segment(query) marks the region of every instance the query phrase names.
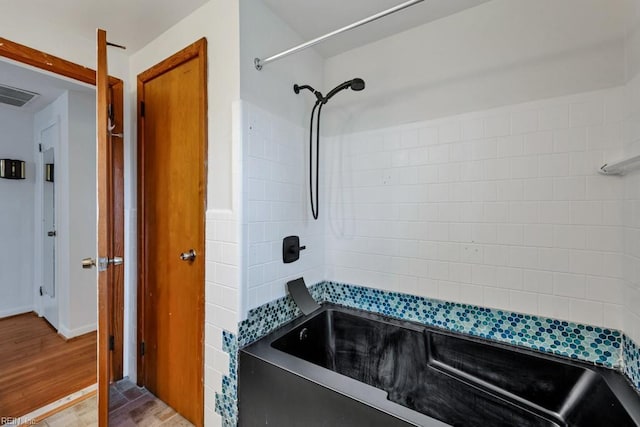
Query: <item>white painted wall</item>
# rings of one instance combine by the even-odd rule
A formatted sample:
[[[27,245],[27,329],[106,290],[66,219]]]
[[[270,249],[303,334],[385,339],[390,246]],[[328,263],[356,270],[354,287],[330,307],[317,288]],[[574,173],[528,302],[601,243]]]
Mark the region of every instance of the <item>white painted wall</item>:
[[[255,57],[264,58],[301,43],[305,41],[266,6],[262,0],[240,0],[240,93],[243,101],[247,101],[264,110],[300,126],[308,123],[310,112],[316,97],[305,91],[298,95],[293,92],[294,83],[311,85],[322,92],[323,88],[324,59],[312,48],[267,65],[260,71],[256,70],[254,63]]]
[[[72,26],[64,27],[53,23],[40,20],[36,22],[32,20],[32,25],[25,27],[23,20],[14,18],[14,13],[0,15],[0,27],[2,27],[2,37],[7,39],[90,68],[96,69],[96,40],[80,37],[73,31]],[[109,48],[109,66],[110,74],[125,80],[128,76],[128,59],[129,53],[115,48]],[[117,40],[117,34],[112,34],[113,40]]]
[[[95,256],[96,240],[96,192],[95,95],[92,93],[67,91],[54,102],[39,112],[35,114],[34,127],[36,134],[35,146],[40,143],[38,139],[39,131],[57,120],[60,127],[60,146],[54,147],[56,170],[55,182],[56,208],[56,293],[59,315],[58,331],[65,337],[70,338],[95,330],[97,326],[97,274],[95,270],[82,270],[81,265],[82,258]],[[36,264],[36,276],[41,282],[41,272]],[[45,232],[36,224],[39,236]],[[41,206],[37,202],[36,212],[40,212]],[[38,180],[42,179],[41,171],[38,171]],[[36,292],[40,284],[36,282]]]
[[[327,134],[341,134],[475,111],[534,100],[616,86],[624,83],[624,0],[614,0],[603,3],[596,0],[559,2],[552,0],[532,1],[494,0],[473,8],[412,29],[327,59],[325,66],[325,87],[331,87],[353,77],[363,77],[368,85],[364,92],[336,97],[326,112]],[[619,28],[619,34],[612,33],[612,29]]]
[[[35,178],[35,162],[33,150],[33,114],[5,106],[0,106],[0,158],[20,159],[26,162],[26,180],[12,180],[0,179],[0,191],[3,201],[0,205],[0,234],[2,241],[0,248],[0,318],[33,310],[33,255],[34,251],[33,238]]]
[[[640,73],[640,0],[627,0],[627,10],[625,26],[625,61],[626,75],[625,75],[627,83],[631,81],[634,77]]]

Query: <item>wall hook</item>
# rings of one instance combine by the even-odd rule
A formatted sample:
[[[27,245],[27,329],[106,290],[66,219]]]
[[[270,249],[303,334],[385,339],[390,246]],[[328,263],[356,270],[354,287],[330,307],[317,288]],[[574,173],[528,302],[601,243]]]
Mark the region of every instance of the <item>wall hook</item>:
[[[111,132],[116,128],[116,125],[111,123],[111,118],[108,118],[108,128],[109,134],[112,138],[113,137],[123,138],[123,133],[115,133]]]

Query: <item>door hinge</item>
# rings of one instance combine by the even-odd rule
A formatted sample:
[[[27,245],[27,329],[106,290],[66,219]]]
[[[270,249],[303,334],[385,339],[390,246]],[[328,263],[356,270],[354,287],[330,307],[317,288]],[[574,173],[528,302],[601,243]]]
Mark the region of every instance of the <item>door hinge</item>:
[[[114,256],[113,258],[108,259],[108,263],[111,265],[122,265],[123,263],[123,257]]]
[[[123,264],[123,257],[117,257],[112,258],[104,257],[100,257],[96,260],[91,258],[83,258],[82,263],[83,268],[87,269],[91,269],[92,267],[97,266],[99,272],[105,272],[110,265],[115,265],[115,266]]]
[[[40,296],[43,296],[44,295],[43,288],[41,285],[39,288],[39,292]]]
[[[142,101],[140,103],[140,113],[141,117],[145,117],[145,103],[146,102]]]
[[[115,337],[112,335],[110,335],[109,338],[109,349],[110,351],[114,351],[115,345]]]
[[[140,345],[140,355],[143,356],[145,355],[145,344],[143,341]]]
[[[38,144],[39,152],[42,152],[43,151],[42,144]]]

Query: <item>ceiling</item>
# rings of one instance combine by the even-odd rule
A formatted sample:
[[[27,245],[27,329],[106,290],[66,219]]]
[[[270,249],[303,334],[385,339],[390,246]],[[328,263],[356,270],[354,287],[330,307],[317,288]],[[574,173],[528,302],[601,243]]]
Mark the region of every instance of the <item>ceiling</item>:
[[[23,111],[36,112],[48,105],[66,91],[69,90],[95,92],[94,88],[87,85],[77,83],[17,65],[0,59],[0,84],[10,86],[14,88],[26,90],[40,95],[22,107],[16,107],[5,104],[0,104],[0,108],[6,108]]]
[[[131,54],[141,48],[209,0],[108,0],[0,0],[0,9],[4,19],[11,19],[27,26],[37,26],[39,22],[71,30],[76,34],[94,40],[96,28],[105,28],[112,36],[113,42],[125,45]]]
[[[94,40],[96,28],[104,28],[110,33],[110,41],[127,46],[127,53],[134,53],[209,0],[108,0],[0,0],[3,21],[17,23],[28,28],[46,27],[51,28],[60,28],[88,39]],[[263,0],[266,4],[304,39],[311,39],[344,26],[401,3],[405,0]],[[439,19],[490,0],[427,0],[409,8],[323,43],[316,48],[325,58],[428,22]]]
[[[264,0],[267,5],[296,32],[307,41],[402,3],[404,0],[294,0]],[[314,46],[324,57],[330,57],[391,35],[441,18],[484,3],[490,0],[427,0],[408,8]]]

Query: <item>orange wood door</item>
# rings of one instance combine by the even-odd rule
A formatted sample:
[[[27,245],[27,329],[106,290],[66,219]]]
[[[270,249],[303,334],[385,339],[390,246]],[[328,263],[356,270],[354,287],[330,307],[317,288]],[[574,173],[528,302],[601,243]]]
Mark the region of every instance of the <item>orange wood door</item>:
[[[206,81],[204,39],[139,76],[139,97],[144,110],[140,112],[140,144],[141,212],[144,314],[142,339],[144,343],[143,370],[143,383],[153,393],[197,426],[202,426],[204,414],[203,362],[205,208],[206,114]],[[191,252],[196,254],[190,259],[184,259]]]
[[[97,144],[98,228],[97,244],[98,268],[98,419],[100,427],[106,427],[108,423],[109,391],[110,379],[109,332],[111,312],[110,290],[113,286],[113,268],[104,269],[100,267],[99,257],[113,258],[112,249],[113,230],[112,217],[112,203],[113,199],[111,151],[109,141],[108,116],[108,93],[109,89],[107,59],[107,47],[106,32],[98,29],[97,36],[97,74],[96,79],[97,101]]]
[[[112,203],[112,251],[114,255],[123,258],[125,257],[124,236],[124,133],[123,125],[124,119],[123,107],[124,101],[124,85],[122,81],[110,82],[109,93],[109,116],[108,123],[111,128],[108,137],[110,148],[111,167]],[[119,265],[112,265],[113,273],[113,284],[108,287],[109,293],[110,309],[109,318],[110,344],[113,344],[110,353],[110,378],[112,382],[123,378],[124,323],[124,263]]]

